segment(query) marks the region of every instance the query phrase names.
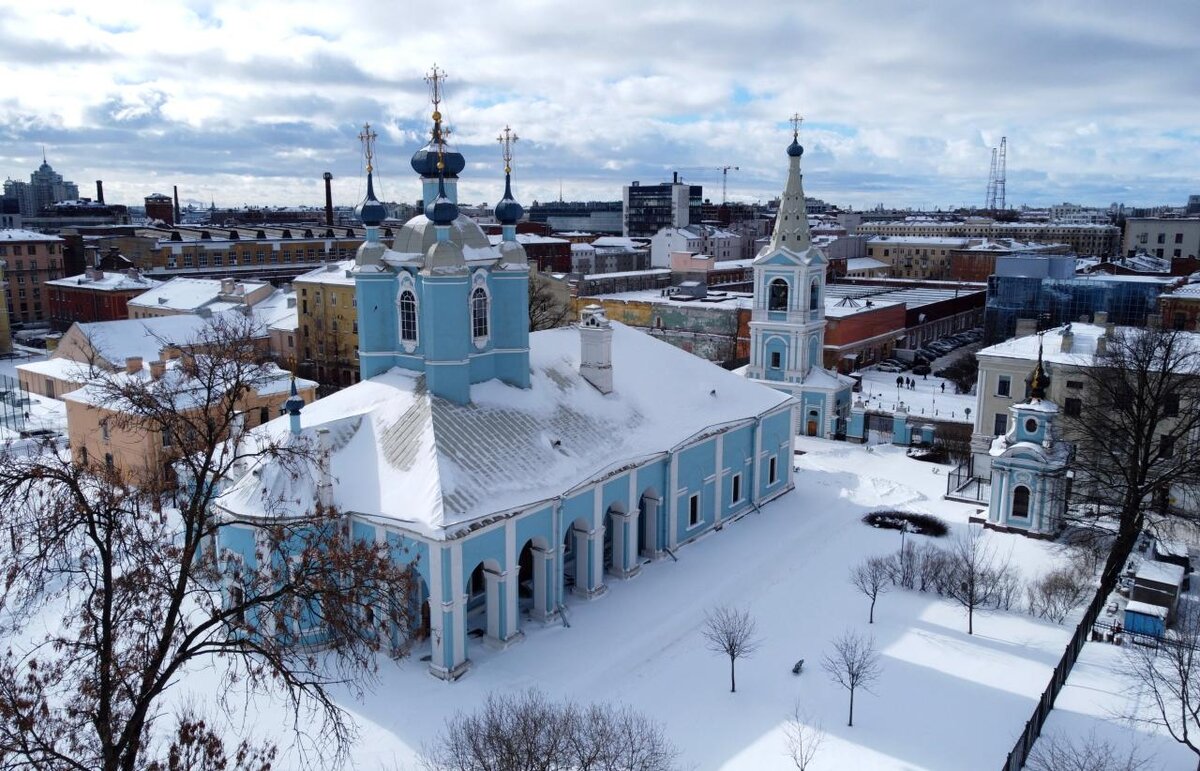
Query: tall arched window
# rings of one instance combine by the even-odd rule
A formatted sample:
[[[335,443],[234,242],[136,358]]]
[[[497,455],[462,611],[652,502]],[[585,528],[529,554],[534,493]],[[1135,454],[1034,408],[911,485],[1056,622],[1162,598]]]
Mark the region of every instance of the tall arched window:
[[[475,339],[487,338],[489,332],[488,321],[488,299],[486,291],[482,287],[478,287],[472,291],[471,299],[472,321],[472,334]]]
[[[1011,511],[1011,517],[1027,518],[1029,515],[1029,509],[1030,491],[1028,487],[1022,486],[1016,486],[1013,491],[1013,499]]]
[[[412,291],[406,290],[401,295],[399,304],[401,340],[407,342],[417,342],[417,312],[415,295]]]
[[[815,280],[811,283],[810,290],[810,310],[817,310],[820,296],[819,282]]]
[[[768,310],[775,311],[786,311],[788,307],[788,284],[783,278],[775,278],[769,283]]]

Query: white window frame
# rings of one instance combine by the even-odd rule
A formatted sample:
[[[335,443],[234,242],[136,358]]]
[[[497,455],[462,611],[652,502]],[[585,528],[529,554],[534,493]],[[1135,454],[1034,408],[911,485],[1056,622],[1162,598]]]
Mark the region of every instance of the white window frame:
[[[410,274],[405,273],[401,278],[396,300],[397,306],[397,325],[398,338],[404,351],[411,354],[420,345],[420,299],[415,288],[415,282]],[[414,327],[414,334],[412,339],[405,339],[404,332],[402,303],[405,293],[411,293],[413,299]]]
[[[492,327],[491,321],[492,309],[492,298],[486,279],[486,271],[478,270],[473,274],[470,288],[467,295],[467,305],[469,328],[471,338],[476,349],[483,349],[489,344]],[[483,292],[485,304],[484,325],[484,334],[476,336],[475,319],[475,298],[477,290]]]

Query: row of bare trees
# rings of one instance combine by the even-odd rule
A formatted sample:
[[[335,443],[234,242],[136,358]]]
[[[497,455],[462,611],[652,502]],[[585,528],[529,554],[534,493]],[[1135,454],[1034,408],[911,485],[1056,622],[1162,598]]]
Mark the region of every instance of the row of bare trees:
[[[893,588],[935,592],[957,603],[966,613],[969,633],[973,633],[974,612],[981,608],[1012,610],[1019,602],[1023,588],[1029,614],[1062,623],[1072,611],[1086,603],[1094,588],[1093,575],[1077,562],[1052,570],[1038,579],[1025,583],[1006,557],[1002,556],[981,530],[973,528],[956,536],[947,549],[930,542],[918,547],[910,541],[892,555],[871,557],[851,569],[850,581],[869,601],[869,623],[873,623],[875,607],[879,598]]]

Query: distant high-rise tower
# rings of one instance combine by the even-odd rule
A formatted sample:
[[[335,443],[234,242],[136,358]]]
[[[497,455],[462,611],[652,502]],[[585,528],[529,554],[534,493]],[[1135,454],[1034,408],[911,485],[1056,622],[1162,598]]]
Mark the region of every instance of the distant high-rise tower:
[[[999,148],[992,148],[992,152],[987,191],[984,208],[990,211],[1002,210],[1006,208],[1006,137],[1002,137]]]

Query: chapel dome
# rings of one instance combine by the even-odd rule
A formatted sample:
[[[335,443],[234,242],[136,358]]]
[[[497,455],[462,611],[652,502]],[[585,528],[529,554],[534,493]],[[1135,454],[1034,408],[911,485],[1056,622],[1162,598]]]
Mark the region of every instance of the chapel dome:
[[[405,223],[394,238],[392,246],[393,251],[406,254],[425,254],[436,241],[436,231],[433,222],[424,215],[417,215]],[[450,240],[464,249],[473,248],[487,248],[492,244],[477,223],[467,216],[460,214],[449,226]]]
[[[411,160],[411,165],[414,171],[419,175],[426,178],[435,178],[439,176],[437,162],[439,153],[437,144],[431,140],[428,144],[414,153]],[[442,147],[442,157],[445,165],[444,174],[446,178],[454,178],[465,169],[465,159],[463,155],[452,150],[449,144],[444,143]]]

